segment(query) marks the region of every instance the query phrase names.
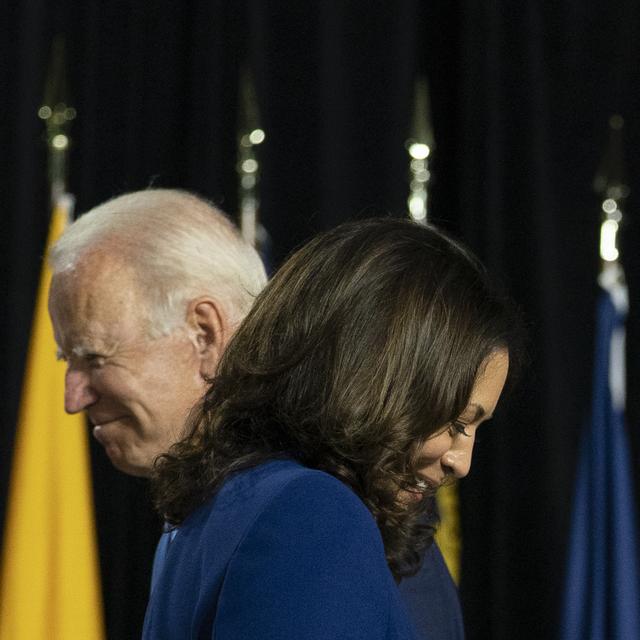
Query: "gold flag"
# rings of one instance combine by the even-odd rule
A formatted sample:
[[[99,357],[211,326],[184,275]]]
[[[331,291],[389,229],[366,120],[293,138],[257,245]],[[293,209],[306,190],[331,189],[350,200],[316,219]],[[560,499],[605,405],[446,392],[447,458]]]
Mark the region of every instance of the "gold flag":
[[[436,542],[440,548],[446,564],[456,584],[459,584],[460,578],[461,550],[462,545],[459,515],[459,509],[458,490],[456,484],[448,484],[438,490],[436,497],[441,521],[435,536]]]
[[[65,366],[55,358],[56,347],[47,311],[47,297],[52,273],[44,260],[36,303],[15,443],[2,558],[0,592],[0,640],[100,640],[105,637],[92,498],[87,430],[83,415],[66,415],[63,406]],[[53,211],[47,244],[48,249],[61,234],[70,216],[72,198],[66,194],[59,199]]]

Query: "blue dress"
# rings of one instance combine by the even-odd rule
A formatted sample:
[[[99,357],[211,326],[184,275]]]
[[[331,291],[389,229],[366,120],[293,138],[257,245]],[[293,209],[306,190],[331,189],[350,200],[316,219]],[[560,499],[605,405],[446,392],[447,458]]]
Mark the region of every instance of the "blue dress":
[[[165,535],[166,553],[162,568],[156,572],[144,624],[143,638],[149,640],[190,638],[224,640],[416,640],[415,631],[386,562],[381,536],[371,513],[350,489],[331,475],[302,466],[290,460],[276,460],[229,477],[215,497],[190,515],[171,539]]]

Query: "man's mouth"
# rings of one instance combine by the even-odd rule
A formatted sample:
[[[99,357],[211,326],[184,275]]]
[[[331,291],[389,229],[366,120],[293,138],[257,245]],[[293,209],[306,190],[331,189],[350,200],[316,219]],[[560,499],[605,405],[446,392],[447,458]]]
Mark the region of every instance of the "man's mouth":
[[[122,420],[126,416],[122,416],[108,417],[109,416],[101,417],[95,417],[91,415],[87,415],[90,421],[94,427],[102,427],[114,422]]]
[[[103,425],[96,425],[93,429],[92,434],[95,439],[104,448],[105,452],[112,461],[117,460],[121,454],[121,450],[117,438],[109,437],[108,434],[108,430],[103,429]],[[114,421],[110,420],[102,424],[107,424]]]
[[[97,419],[95,422],[90,416],[91,421],[94,425],[92,432],[93,437],[101,444],[106,447],[109,444],[107,439],[107,435],[104,428],[113,423],[122,420],[123,416],[119,416],[114,418],[109,418],[101,419],[98,423]]]
[[[104,446],[106,443],[104,439],[104,436],[101,425],[97,425],[93,427],[92,432],[93,437]]]

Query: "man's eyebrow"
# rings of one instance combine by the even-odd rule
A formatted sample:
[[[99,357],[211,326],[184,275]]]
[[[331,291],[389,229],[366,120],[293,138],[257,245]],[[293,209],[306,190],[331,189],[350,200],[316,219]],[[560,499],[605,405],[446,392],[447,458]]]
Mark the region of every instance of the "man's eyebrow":
[[[71,354],[76,357],[80,357],[80,358],[95,354],[98,350],[94,347],[93,349],[90,345],[77,345],[71,348]]]

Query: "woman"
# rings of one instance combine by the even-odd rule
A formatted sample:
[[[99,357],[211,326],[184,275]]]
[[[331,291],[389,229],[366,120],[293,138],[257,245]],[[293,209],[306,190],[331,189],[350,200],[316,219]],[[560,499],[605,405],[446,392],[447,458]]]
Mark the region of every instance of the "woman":
[[[417,571],[424,549],[432,542],[431,496],[449,476],[463,477],[468,471],[476,429],[494,410],[505,381],[516,322],[508,304],[492,290],[478,261],[436,229],[393,218],[348,223],[317,237],[288,260],[260,296],[230,344],[200,408],[192,416],[188,436],[158,461],[155,488],[158,508],[168,522],[176,526],[163,569],[153,589],[145,622],[145,638],[267,638],[412,639],[414,632],[398,595],[396,581]]]

